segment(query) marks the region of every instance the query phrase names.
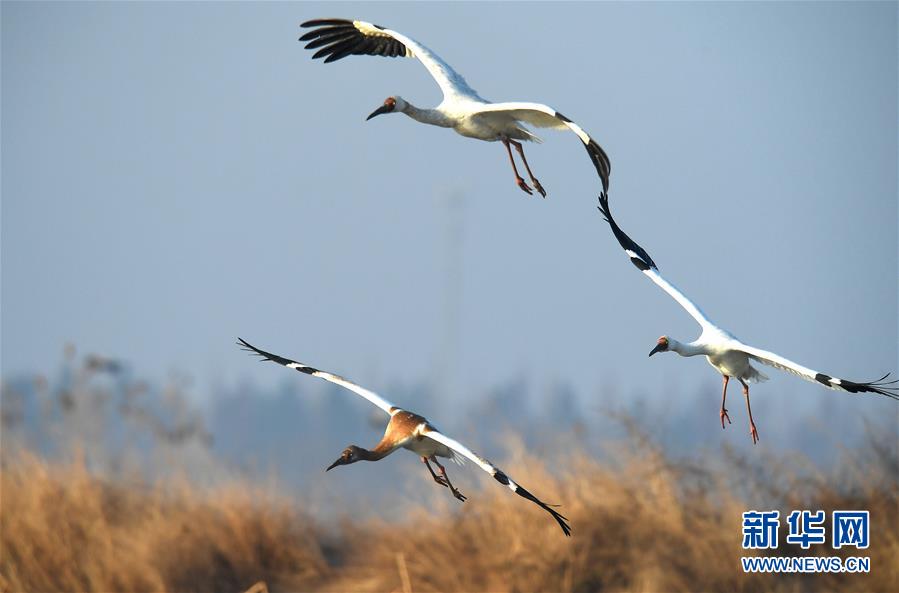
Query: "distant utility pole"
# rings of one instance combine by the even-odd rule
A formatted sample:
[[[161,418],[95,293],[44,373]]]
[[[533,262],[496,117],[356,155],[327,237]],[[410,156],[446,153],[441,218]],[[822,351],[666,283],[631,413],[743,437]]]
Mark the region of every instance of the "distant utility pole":
[[[463,275],[464,233],[466,198],[461,190],[456,189],[442,192],[438,199],[442,202],[444,218],[444,264],[445,276],[442,299],[443,317],[442,339],[438,352],[438,360],[435,366],[437,383],[435,390],[440,402],[458,401],[460,383],[458,379],[461,351],[461,338]]]

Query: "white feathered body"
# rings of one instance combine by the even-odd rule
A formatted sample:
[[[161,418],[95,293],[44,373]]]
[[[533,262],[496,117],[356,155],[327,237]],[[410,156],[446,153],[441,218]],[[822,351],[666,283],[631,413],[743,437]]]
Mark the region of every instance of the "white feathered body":
[[[504,138],[522,141],[542,142],[540,138],[525,127],[522,121],[534,126],[563,130],[568,129],[564,122],[551,115],[530,108],[504,109],[502,104],[489,103],[478,98],[454,95],[444,101],[434,109],[419,109],[401,97],[396,97],[397,110],[422,123],[451,128],[459,134],[466,137],[491,142],[498,141]],[[508,104],[516,106],[526,104]],[[539,106],[544,109],[550,109],[543,106]]]
[[[720,374],[747,382],[762,382],[768,380],[767,376],[751,365],[749,355],[742,350],[743,344],[729,332],[716,327],[707,327],[698,340],[690,345],[701,349],[709,364],[715,368]]]
[[[456,455],[449,447],[430,438],[423,436],[418,437],[413,437],[400,446],[411,451],[417,455],[429,458],[433,456],[455,459]]]
[[[537,127],[544,127],[562,130],[566,129],[564,122],[545,114],[520,110],[496,111],[489,110],[491,104],[472,100],[455,101],[450,104],[445,102],[435,109],[447,115],[454,122],[453,129],[460,135],[485,141],[498,141],[505,137],[515,140],[541,142],[540,138],[525,127],[522,122],[526,122]]]

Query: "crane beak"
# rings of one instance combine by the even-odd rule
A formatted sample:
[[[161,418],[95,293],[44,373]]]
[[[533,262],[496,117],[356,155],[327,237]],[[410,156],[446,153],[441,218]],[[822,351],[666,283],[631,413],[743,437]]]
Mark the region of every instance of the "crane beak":
[[[392,108],[386,105],[382,105],[368,116],[365,121],[367,121],[377,116],[382,114],[391,112]]]
[[[654,355],[655,353],[663,351],[661,345],[657,344],[648,355],[650,357]]]
[[[345,464],[345,462],[342,457],[337,459],[337,460],[327,467],[325,471],[329,471],[335,467],[341,465]]]

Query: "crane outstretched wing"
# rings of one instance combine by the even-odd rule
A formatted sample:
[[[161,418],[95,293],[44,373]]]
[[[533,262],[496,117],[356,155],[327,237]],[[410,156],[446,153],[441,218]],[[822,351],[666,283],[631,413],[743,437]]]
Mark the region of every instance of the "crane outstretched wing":
[[[551,514],[559,524],[566,536],[570,535],[570,527],[567,523],[567,519],[556,511],[549,505],[541,501],[511,479],[497,467],[485,459],[479,456],[460,443],[444,435],[428,424],[421,429],[420,434],[445,445],[456,453],[470,459],[485,471],[489,473],[500,483],[507,486],[515,493],[533,502]],[[264,360],[268,360],[310,375],[316,376],[346,388],[360,395],[389,414],[393,415],[402,410],[378,395],[341,377],[259,349],[238,337],[238,343],[242,348],[259,356]]]
[[[253,346],[241,338],[238,338],[238,343],[243,349],[256,354],[264,360],[271,361],[306,374],[318,377],[341,386],[363,397],[392,416],[401,409],[375,393],[337,375],[314,368],[292,360],[267,352]]]
[[[312,59],[325,58],[325,63],[336,61],[350,55],[367,55],[416,58],[423,64],[440,87],[445,98],[453,96],[462,96],[482,100],[468,84],[463,77],[431,50],[403,34],[363,21],[329,18],[312,20],[304,22],[299,26],[313,29],[301,36],[298,40],[306,42],[305,49],[318,49]]]
[[[806,380],[819,383],[830,389],[845,391],[851,393],[871,392],[883,395],[894,399],[899,400],[899,387],[895,386],[899,381],[885,381],[889,377],[889,373],[877,380],[868,382],[856,382],[833,377],[801,365],[774,353],[737,342],[732,348],[744,352],[756,361],[796,375]]]
[[[634,265],[680,304],[700,325],[704,330],[709,329],[719,330],[708,318],[701,309],[661,275],[655,263],[646,251],[630,238],[616,223],[610,211],[607,192],[603,192],[599,198],[599,209],[610,226],[614,235]]]
[[[747,345],[731,337],[730,348],[744,352],[759,362],[791,373],[810,381],[817,382],[831,389],[853,393],[870,392],[876,393],[899,400],[899,387],[894,386],[898,381],[886,381],[888,374],[875,381],[867,382],[855,382],[833,377],[805,367],[774,353]],[[614,235],[634,264],[639,269],[682,305],[700,324],[705,329],[710,328],[720,331],[697,306],[659,274],[658,269],[648,253],[623,232],[614,220],[609,209],[607,194],[602,194],[599,199],[599,208],[612,229]]]
[[[567,117],[554,109],[544,104],[525,102],[503,102],[501,103],[491,103],[478,108],[480,113],[495,112],[505,113],[515,119],[526,122],[537,127],[552,128],[558,130],[568,129],[575,133],[582,142],[601,180],[604,192],[608,191],[611,168],[610,160],[602,147],[579,126]]]
[[[472,461],[501,484],[506,486],[518,495],[536,504],[552,515],[566,536],[570,536],[571,529],[567,519],[553,508],[553,506],[543,502],[510,478],[499,468],[486,459],[478,455],[457,441],[445,435],[428,425],[420,433],[425,436],[445,445],[449,448]]]

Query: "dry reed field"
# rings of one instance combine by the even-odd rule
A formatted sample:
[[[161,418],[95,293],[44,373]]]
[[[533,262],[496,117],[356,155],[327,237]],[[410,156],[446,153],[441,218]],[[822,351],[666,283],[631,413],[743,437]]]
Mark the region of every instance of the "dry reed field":
[[[156,483],[95,477],[79,462],[55,464],[24,452],[4,461],[2,480],[2,534],[0,538],[0,585],[3,591],[246,591],[494,591],[899,591],[899,495],[899,462],[889,434],[870,435],[864,447],[848,452],[825,474],[800,460],[750,460],[732,455],[721,469],[707,459],[673,461],[653,442],[635,431],[610,463],[580,455],[547,465],[518,451],[506,460],[523,482],[552,501],[561,501],[575,531],[569,540],[538,510],[484,480],[468,504],[421,506],[411,509],[406,520],[396,523],[370,519],[321,522],[301,511],[303,501],[271,493],[249,482],[206,490],[173,479]],[[871,574],[744,575],[741,569],[740,515],[761,499],[786,513],[791,509],[869,509],[872,517]],[[778,553],[800,555],[799,546],[781,546]],[[830,547],[809,553],[834,554]]]
[[[899,591],[899,457],[893,421],[868,427],[865,437],[851,450],[824,443],[840,454],[823,468],[800,453],[751,449],[739,454],[726,446],[677,458],[628,414],[608,415],[623,431],[603,435],[599,451],[582,441],[534,454],[512,433],[503,437],[508,453],[498,464],[547,502],[561,503],[574,535],[566,539],[544,512],[501,488],[475,468],[467,468],[462,482],[470,500],[462,505],[434,486],[409,455],[401,453],[413,488],[425,498],[410,499],[401,484],[388,484],[391,496],[378,501],[378,510],[364,505],[340,515],[340,502],[315,500],[302,489],[291,489],[239,472],[204,481],[221,464],[210,448],[214,436],[184,398],[178,383],[155,390],[123,373],[87,361],[79,371],[72,352],[67,352],[66,371],[53,383],[39,376],[31,383],[3,383],[0,468],[0,591],[195,591],[199,592],[362,591]],[[742,550],[741,513],[748,510],[780,510],[782,518],[793,509],[868,509],[871,516],[871,545],[860,554],[819,545],[804,553],[799,546],[782,544],[772,555],[867,555],[872,565],[869,574],[743,574],[740,557],[755,553]],[[141,455],[127,449],[144,445]]]

